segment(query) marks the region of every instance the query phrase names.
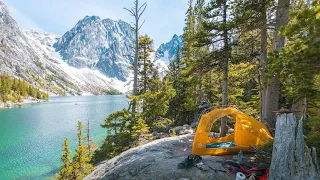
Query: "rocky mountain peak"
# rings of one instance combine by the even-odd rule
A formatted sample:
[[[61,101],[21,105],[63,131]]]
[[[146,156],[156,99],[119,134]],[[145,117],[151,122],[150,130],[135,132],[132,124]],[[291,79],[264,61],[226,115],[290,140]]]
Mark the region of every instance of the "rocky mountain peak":
[[[166,64],[169,64],[172,59],[174,59],[175,56],[177,52],[178,48],[182,48],[183,46],[183,37],[175,34],[172,38],[168,43],[161,44],[157,51],[156,51],[155,55],[155,59],[158,60],[162,61]]]
[[[117,21],[109,19],[102,19],[97,16],[87,16],[78,22],[75,27],[66,33],[54,44],[54,48],[59,52],[62,58],[70,65],[77,68],[82,68],[89,67],[87,68],[97,69],[109,77],[116,78],[125,81],[129,74],[127,66],[129,65],[132,60],[129,56],[133,42],[132,40],[134,35],[129,24],[121,20]]]

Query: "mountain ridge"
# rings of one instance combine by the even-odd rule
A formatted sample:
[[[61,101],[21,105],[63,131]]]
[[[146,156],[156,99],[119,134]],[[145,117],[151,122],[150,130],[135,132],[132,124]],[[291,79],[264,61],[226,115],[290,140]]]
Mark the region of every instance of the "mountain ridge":
[[[82,19],[78,21],[76,25],[62,36],[42,31],[32,30],[22,30],[16,22],[11,16],[7,6],[0,0],[0,74],[6,72],[11,76],[21,78],[49,92],[51,95],[58,94],[63,91],[70,95],[93,94],[102,94],[110,89],[117,89],[124,93],[130,93],[132,80],[132,71],[128,68],[131,64],[133,60],[129,55],[131,54],[133,45],[132,41],[134,36],[130,25],[122,20],[103,19],[98,16],[86,16]],[[160,72],[161,76],[164,76],[167,70],[166,64],[159,59],[155,59],[156,55],[153,55],[153,61]],[[166,51],[170,52],[170,46],[162,45]],[[179,37],[176,34],[172,37]],[[169,53],[169,58],[173,56]]]
[[[113,78],[117,78],[120,80],[125,81],[129,74],[127,68],[133,60],[129,56],[133,42],[132,40],[134,35],[129,24],[121,20],[115,21],[111,19],[102,19],[98,16],[86,16],[81,20],[70,30],[65,33],[53,46],[65,61],[71,66],[78,68],[88,67],[97,69],[109,77]]]

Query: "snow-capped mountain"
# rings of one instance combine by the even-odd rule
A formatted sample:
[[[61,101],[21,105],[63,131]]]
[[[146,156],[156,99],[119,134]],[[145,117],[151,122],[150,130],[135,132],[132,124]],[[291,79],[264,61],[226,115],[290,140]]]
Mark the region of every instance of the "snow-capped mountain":
[[[21,30],[14,19],[11,16],[5,4],[0,0],[0,74],[6,71],[9,75],[21,78],[46,90],[53,94],[57,94],[63,91],[69,94],[102,94],[107,90],[113,88],[125,92],[129,92],[131,88],[132,72],[128,68],[132,61],[132,51],[134,35],[129,24],[121,20],[115,21],[108,19],[102,19],[96,16],[87,16],[76,24],[76,26],[62,36],[49,33],[41,32],[30,30]],[[159,71],[160,75],[164,76],[167,69],[166,65],[175,55],[178,47],[183,45],[181,36],[175,35],[169,43],[163,44],[160,47],[153,55],[154,62]]]
[[[129,56],[132,51],[134,35],[130,25],[122,20],[114,21],[110,19],[102,19],[97,16],[87,16],[78,22],[75,27],[66,33],[54,44],[54,48],[69,65],[78,68],[88,67],[87,68],[97,69],[108,77],[115,78],[125,81],[129,74],[128,67],[133,59]]]
[[[176,55],[178,48],[182,48],[183,46],[183,37],[175,34],[171,40],[170,42],[162,44],[160,46],[155,53],[155,60],[158,60],[164,62],[167,66],[170,62],[170,61],[174,59]]]
[[[59,75],[63,77],[64,80],[68,80],[74,84],[73,88],[77,89],[76,93],[87,94],[87,93],[94,94],[101,94],[106,90],[112,88],[117,89],[122,92],[126,92],[129,91],[129,87],[126,86],[126,83],[114,78],[110,78],[106,76],[96,69],[84,68],[79,69],[68,65],[60,56],[55,50],[52,46],[62,37],[50,33],[40,32],[29,30],[24,30],[25,35],[28,37],[31,42],[32,46],[41,57],[45,60],[49,69],[55,71],[55,76]],[[52,66],[48,66],[49,64]]]
[[[111,88],[115,88],[126,93],[127,89],[124,82],[106,76],[99,71],[87,68],[78,69],[70,66],[61,59],[59,55],[52,46],[61,37],[48,33],[41,33],[34,31],[22,31],[19,27],[16,22],[11,16],[8,9],[4,3],[0,0],[0,73],[5,72],[12,76],[18,77],[23,79],[42,88],[43,90],[47,90],[52,94],[57,94],[60,92],[64,91],[70,94],[81,94],[85,93],[96,94],[103,94],[103,92]]]

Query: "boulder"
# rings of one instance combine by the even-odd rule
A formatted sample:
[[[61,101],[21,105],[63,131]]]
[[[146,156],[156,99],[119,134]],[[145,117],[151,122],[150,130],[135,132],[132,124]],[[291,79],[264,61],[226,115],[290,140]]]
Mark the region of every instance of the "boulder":
[[[173,131],[175,131],[177,136],[178,135],[192,134],[194,133],[194,129],[189,125],[185,124],[187,125],[180,126],[176,126],[178,127],[172,128],[170,130],[171,135]]]
[[[96,170],[85,178],[85,180],[103,179],[110,180],[129,180],[133,179],[142,180],[169,180],[173,179],[177,180],[182,179],[196,180],[200,179],[211,180],[233,180],[236,178],[225,171],[219,162],[223,161],[222,157],[207,156],[203,157],[203,162],[207,164],[211,169],[207,171],[202,171],[195,167],[188,169],[178,169],[177,164],[185,159],[191,152],[193,135],[185,135],[183,136],[178,136],[157,140],[139,147],[131,149],[122,153],[122,154],[109,160],[103,162],[96,166]]]

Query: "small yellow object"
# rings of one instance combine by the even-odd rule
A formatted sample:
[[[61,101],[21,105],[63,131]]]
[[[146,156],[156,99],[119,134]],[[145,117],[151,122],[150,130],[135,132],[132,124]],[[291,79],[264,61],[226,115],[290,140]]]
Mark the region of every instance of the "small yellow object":
[[[241,149],[243,152],[247,152],[253,147],[258,147],[262,146],[268,142],[273,139],[266,126],[266,125],[259,121],[232,107],[221,109],[216,109],[202,116],[199,124],[194,138],[192,150],[192,154],[203,156],[204,155],[220,155],[237,154]],[[227,116],[227,115],[231,115],[235,121],[234,133],[225,137],[217,138],[208,137],[210,132],[213,124],[217,119]],[[233,147],[221,148],[206,148],[206,145],[217,143],[221,143],[222,142],[233,142],[237,145]]]

